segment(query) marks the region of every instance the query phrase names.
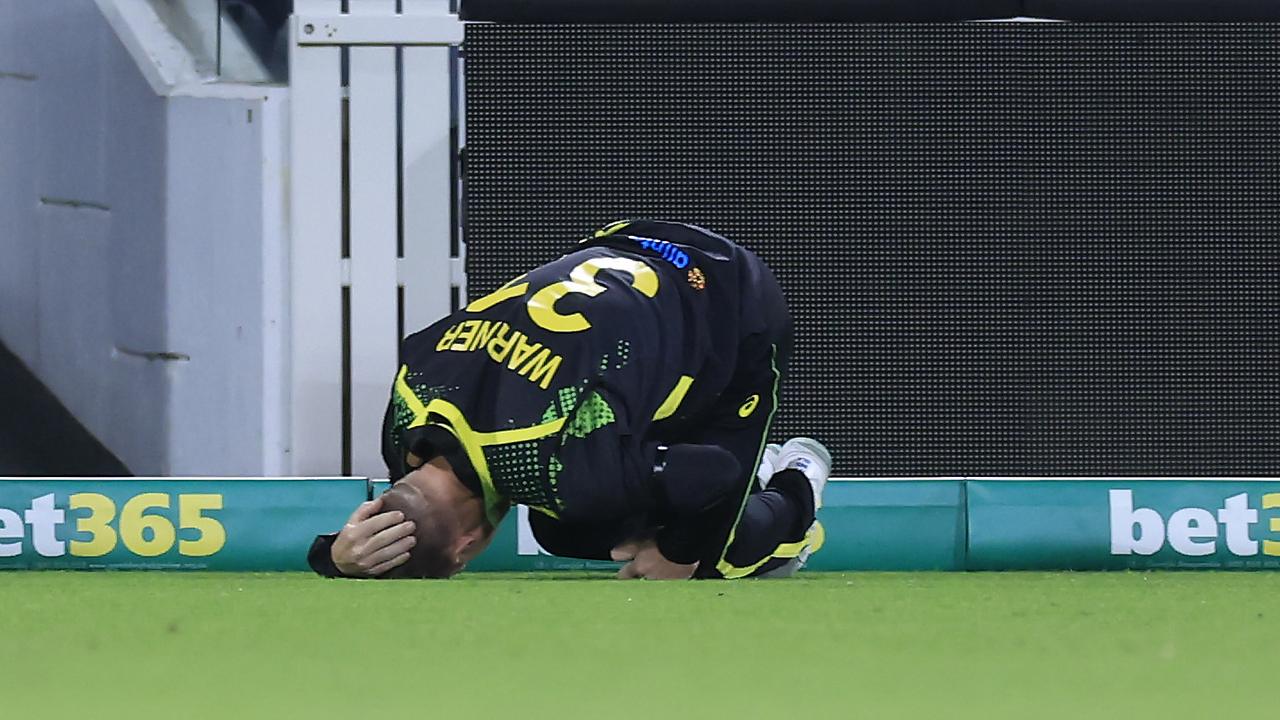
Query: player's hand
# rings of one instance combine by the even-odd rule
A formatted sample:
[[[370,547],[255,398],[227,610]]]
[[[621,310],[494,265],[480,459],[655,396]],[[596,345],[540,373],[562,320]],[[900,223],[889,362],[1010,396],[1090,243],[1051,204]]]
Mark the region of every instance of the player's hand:
[[[408,561],[410,557],[409,550],[416,544],[415,525],[412,521],[406,521],[401,511],[381,512],[382,498],[380,497],[357,507],[332,545],[331,556],[335,566],[343,575],[351,577],[376,577]]]
[[[691,578],[699,563],[683,564],[672,562],[662,555],[653,539],[624,542],[611,551],[611,556],[615,561],[626,562],[617,575],[621,579],[684,580]]]

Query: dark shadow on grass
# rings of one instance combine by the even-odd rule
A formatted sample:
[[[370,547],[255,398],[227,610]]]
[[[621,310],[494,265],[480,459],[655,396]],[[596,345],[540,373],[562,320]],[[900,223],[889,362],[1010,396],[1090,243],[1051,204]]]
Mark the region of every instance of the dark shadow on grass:
[[[508,572],[476,572],[458,576],[457,579],[492,581],[498,580],[503,581],[517,580],[538,582],[571,580],[580,581],[615,580],[615,571],[539,571],[524,573]]]

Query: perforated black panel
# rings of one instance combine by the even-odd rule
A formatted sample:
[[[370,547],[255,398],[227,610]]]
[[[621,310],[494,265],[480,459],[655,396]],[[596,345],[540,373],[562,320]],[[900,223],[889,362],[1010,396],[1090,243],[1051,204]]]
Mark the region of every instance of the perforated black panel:
[[[966,24],[962,25],[870,25],[470,26],[467,38],[467,266],[471,296],[481,295],[611,219],[644,215],[706,225],[753,248],[776,269],[796,316],[797,349],[775,435],[812,434],[828,443],[846,475],[1280,475],[1280,25],[1139,26]]]

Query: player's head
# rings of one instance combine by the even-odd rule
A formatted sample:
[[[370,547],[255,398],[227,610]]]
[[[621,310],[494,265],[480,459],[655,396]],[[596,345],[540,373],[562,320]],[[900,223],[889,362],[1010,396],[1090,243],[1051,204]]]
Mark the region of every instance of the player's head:
[[[391,487],[383,497],[383,512],[400,510],[406,519],[414,521],[416,543],[407,562],[386,573],[385,578],[447,578],[459,572],[488,545],[494,530],[485,515],[483,501],[472,493],[442,460],[426,465],[410,473]]]

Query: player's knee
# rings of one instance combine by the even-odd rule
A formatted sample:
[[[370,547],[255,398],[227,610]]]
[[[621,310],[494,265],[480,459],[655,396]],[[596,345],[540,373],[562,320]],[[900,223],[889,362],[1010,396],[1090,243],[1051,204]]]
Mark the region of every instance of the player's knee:
[[[668,449],[662,470],[653,477],[670,508],[696,514],[724,497],[732,497],[734,488],[743,484],[744,474],[740,464],[732,453],[720,447],[711,445],[673,445]]]

